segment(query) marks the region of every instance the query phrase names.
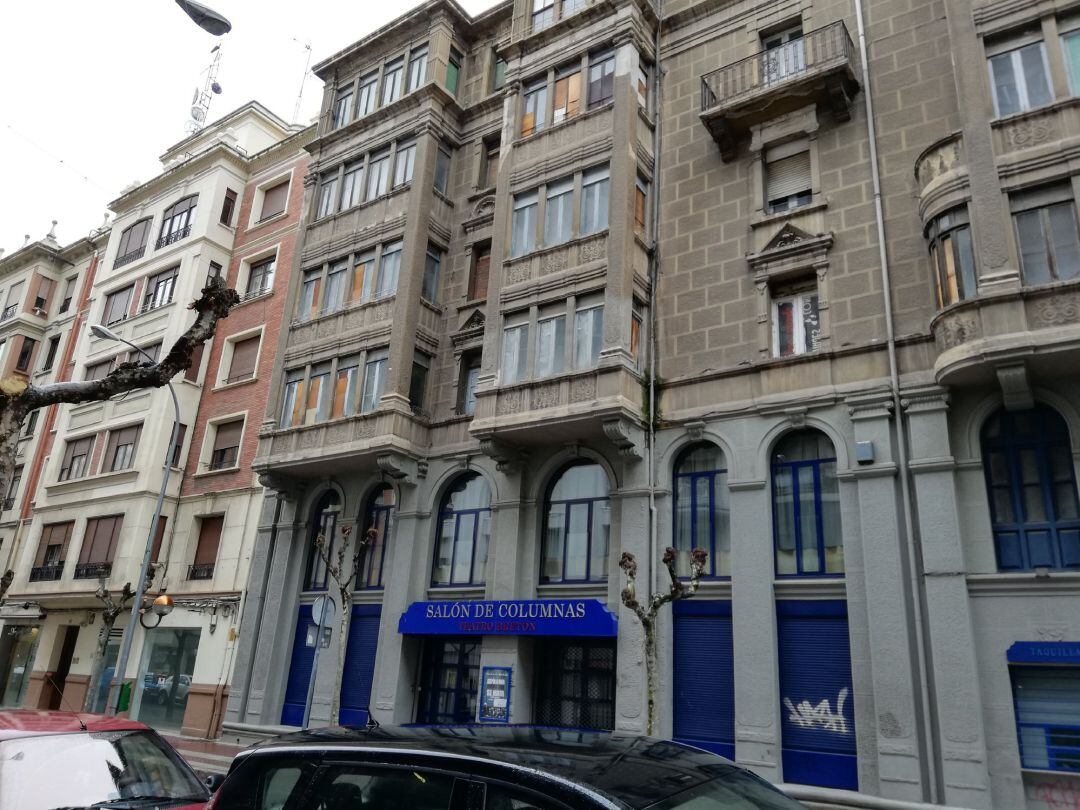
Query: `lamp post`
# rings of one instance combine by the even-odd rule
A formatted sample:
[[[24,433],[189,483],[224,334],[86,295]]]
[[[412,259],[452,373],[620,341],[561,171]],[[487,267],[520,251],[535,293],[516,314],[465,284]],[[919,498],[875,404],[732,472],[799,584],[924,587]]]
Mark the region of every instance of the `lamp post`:
[[[171,455],[177,439],[180,421],[180,416],[178,400],[171,381],[167,386],[169,390],[174,410],[174,417],[170,440],[165,453],[162,480],[157,499],[154,514],[149,528],[137,585],[128,622],[123,637],[115,671],[115,683],[111,688],[106,712],[110,715],[116,715],[120,694],[118,689],[114,700],[113,692],[124,680],[133,637],[136,628],[140,621],[140,611],[146,585],[146,580],[153,549],[153,542],[171,472]],[[90,327],[91,333],[100,338],[121,342],[139,353],[152,363],[157,362],[142,349],[100,324],[95,324]],[[155,602],[155,614],[158,606]]]
[[[214,36],[222,36],[231,30],[231,24],[225,17],[213,10],[193,0],[175,0],[181,9],[201,28]]]

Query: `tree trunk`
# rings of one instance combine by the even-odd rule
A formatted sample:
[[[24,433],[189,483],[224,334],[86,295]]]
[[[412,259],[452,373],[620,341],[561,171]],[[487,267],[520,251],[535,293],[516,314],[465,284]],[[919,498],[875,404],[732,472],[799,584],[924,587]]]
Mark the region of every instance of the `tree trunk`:
[[[351,591],[345,588],[340,588],[341,606],[341,613],[339,629],[338,659],[335,674],[335,682],[331,705],[330,720],[330,725],[340,725],[340,695],[343,682],[344,671],[348,642],[348,636],[351,623]]]
[[[646,732],[647,736],[653,736],[655,732],[656,700],[657,688],[657,661],[655,627],[654,621],[650,620],[643,622],[645,637],[645,654],[647,701],[647,725]]]

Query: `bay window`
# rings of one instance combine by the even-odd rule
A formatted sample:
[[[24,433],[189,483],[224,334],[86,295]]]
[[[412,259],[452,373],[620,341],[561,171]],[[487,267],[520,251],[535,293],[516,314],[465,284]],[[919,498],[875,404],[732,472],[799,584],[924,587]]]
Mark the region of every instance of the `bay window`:
[[[588,305],[582,306],[579,302],[579,307],[575,314],[574,357],[574,369],[581,369],[592,368],[598,363],[603,340],[603,305]]]
[[[520,256],[533,250],[535,245],[536,229],[536,222],[538,207],[538,195],[536,191],[515,195],[513,205],[512,223],[511,256]]]
[[[573,176],[556,181],[548,183],[546,187],[546,199],[544,233],[544,244],[548,246],[560,244],[569,240],[571,236],[572,226]]]
[[[609,169],[606,164],[584,171],[582,181],[581,215],[580,220],[581,234],[585,235],[597,232],[607,228],[609,223]]]

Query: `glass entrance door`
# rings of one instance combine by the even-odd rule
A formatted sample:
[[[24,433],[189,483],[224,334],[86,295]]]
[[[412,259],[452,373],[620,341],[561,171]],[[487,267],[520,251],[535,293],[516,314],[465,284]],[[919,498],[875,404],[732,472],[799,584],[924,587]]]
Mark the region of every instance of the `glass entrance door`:
[[[476,716],[476,706],[479,684],[480,641],[476,639],[444,638],[425,639],[422,661],[420,701],[417,714],[417,722],[423,724],[450,724],[475,722]]]
[[[39,628],[22,625],[10,625],[5,628],[0,650],[0,658],[3,668],[0,672],[2,679],[3,691],[0,697],[0,705],[7,707],[20,706],[27,688],[35,654],[39,635]]]
[[[537,638],[534,655],[535,665],[536,703],[534,722],[540,725],[586,729],[610,730],[614,728],[615,706],[615,677],[616,649],[614,640],[602,639],[585,640],[554,638]]]
[[[199,641],[200,629],[166,629],[158,628],[148,632],[136,685],[135,703],[133,713],[139,721],[156,728],[177,729],[181,727],[186,709]]]

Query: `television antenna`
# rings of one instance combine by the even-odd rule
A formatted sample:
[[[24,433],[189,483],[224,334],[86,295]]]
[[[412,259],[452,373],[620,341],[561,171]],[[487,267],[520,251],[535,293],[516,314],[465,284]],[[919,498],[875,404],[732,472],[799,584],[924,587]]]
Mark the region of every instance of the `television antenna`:
[[[221,58],[221,45],[215,45],[211,51],[213,58],[206,72],[206,78],[201,90],[196,88],[190,109],[190,118],[185,126],[185,130],[190,136],[201,130],[206,123],[209,107],[213,96],[221,93],[222,89],[217,80]]]
[[[310,41],[301,43],[299,39],[293,37],[291,40],[301,45],[307,51],[307,55],[304,68],[299,90],[294,107],[291,122],[298,123],[298,118],[301,105],[304,88],[310,64],[312,51],[312,45]]]

